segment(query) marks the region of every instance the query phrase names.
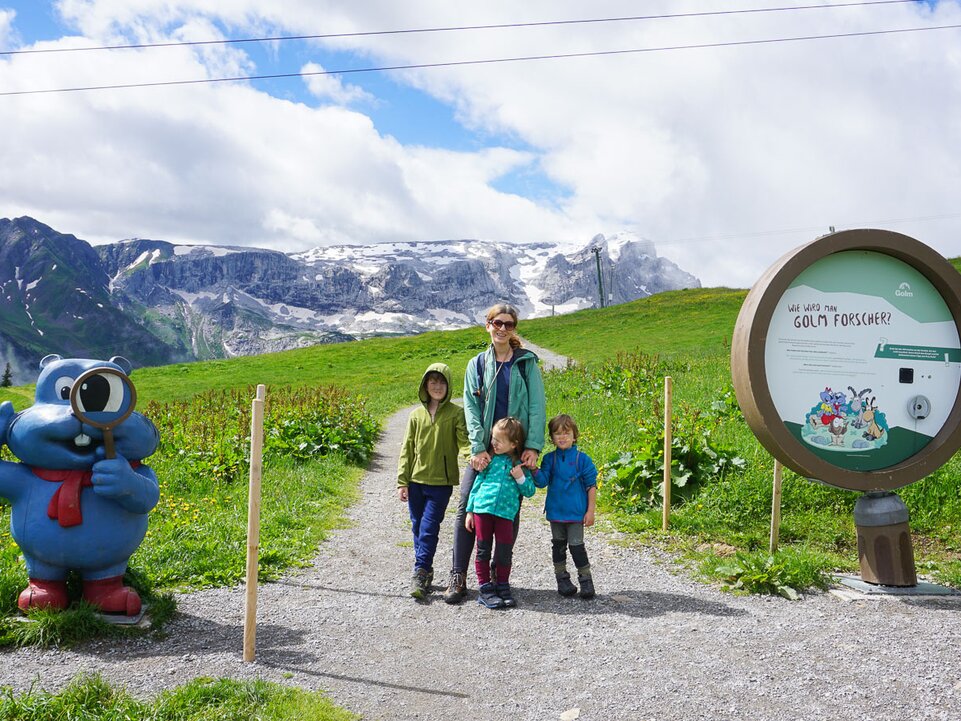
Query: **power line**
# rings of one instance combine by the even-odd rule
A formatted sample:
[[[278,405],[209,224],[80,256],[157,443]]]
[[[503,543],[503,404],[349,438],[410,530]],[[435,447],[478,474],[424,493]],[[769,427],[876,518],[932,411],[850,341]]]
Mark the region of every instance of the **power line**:
[[[633,16],[476,25],[371,31],[247,38],[96,46],[88,47],[28,49],[20,50],[0,51],[0,56],[135,49],[145,49],[253,43],[300,40],[339,39],[391,35],[449,32],[590,24],[733,15],[853,7],[913,3],[917,0],[865,0],[860,2],[837,3],[713,11]]]
[[[670,51],[744,46],[843,38],[874,36],[961,28],[961,24],[946,25],[814,35],[698,44],[559,54],[552,54],[485,59],[358,68],[242,76],[103,85],[31,90],[6,91],[0,92],[0,97],[7,96],[157,87],[243,81],[281,79],[288,78],[353,74],[374,72],[421,69],[577,58],[622,55]]]
[[[657,246],[666,245],[685,245],[693,243],[722,241],[764,237],[782,235],[790,235],[800,233],[823,232],[826,224],[813,226],[777,229],[761,231],[722,234],[690,237],[655,241]],[[948,213],[948,214],[868,220],[834,223],[837,228],[861,228],[878,227],[889,224],[916,223],[961,218],[961,213]]]

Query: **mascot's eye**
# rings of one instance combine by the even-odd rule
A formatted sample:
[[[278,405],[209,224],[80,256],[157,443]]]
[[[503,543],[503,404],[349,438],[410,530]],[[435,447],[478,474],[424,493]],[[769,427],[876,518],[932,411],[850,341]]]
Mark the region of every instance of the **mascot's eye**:
[[[69,401],[71,388],[74,382],[74,378],[65,376],[57,379],[54,386],[55,392],[59,399],[66,401]]]
[[[101,373],[89,377],[82,384],[77,395],[77,404],[81,412],[118,412],[123,404],[125,387],[122,379],[115,374]]]

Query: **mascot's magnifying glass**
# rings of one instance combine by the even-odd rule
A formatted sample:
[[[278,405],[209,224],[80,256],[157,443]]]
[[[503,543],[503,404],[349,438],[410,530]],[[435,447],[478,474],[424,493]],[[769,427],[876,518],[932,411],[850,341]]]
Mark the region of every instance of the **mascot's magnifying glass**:
[[[83,423],[101,430],[103,434],[105,457],[111,459],[116,457],[113,433],[113,429],[127,419],[134,410],[136,403],[136,391],[131,379],[121,371],[111,367],[104,366],[90,369],[78,376],[70,389],[70,402],[74,415]]]

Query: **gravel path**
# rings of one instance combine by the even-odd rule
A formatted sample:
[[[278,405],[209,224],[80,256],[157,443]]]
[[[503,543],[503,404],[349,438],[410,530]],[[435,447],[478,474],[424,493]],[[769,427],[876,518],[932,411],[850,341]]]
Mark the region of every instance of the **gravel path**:
[[[520,604],[516,610],[489,611],[476,604],[474,590],[463,605],[449,607],[436,592],[428,602],[416,603],[406,595],[412,559],[406,510],[394,494],[395,462],[407,411],[391,417],[362,486],[362,500],[349,512],[353,523],[321,546],[314,567],[261,588],[256,663],[242,663],[243,588],[184,594],[167,639],[92,644],[69,651],[8,651],[0,654],[0,683],[22,691],[39,677],[41,686],[54,691],[79,671],[97,672],[143,697],[201,675],[264,679],[328,692],[337,703],[370,719],[752,719],[945,719],[961,719],[961,599],[867,597],[846,601],[829,594],[811,594],[798,603],[770,597],[734,597],[671,573],[670,565],[648,550],[628,546],[610,529],[589,530],[587,542],[599,595],[594,601],[561,598],[554,591],[549,528],[541,516],[542,496],[526,504],[512,580]],[[437,576],[449,558],[452,515],[442,530]]]

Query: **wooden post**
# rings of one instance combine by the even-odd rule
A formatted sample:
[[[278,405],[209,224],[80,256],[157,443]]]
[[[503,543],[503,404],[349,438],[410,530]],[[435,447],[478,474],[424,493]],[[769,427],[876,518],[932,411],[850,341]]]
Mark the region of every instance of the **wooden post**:
[[[251,427],[251,450],[249,482],[245,609],[245,615],[243,641],[243,662],[252,662],[255,657],[256,615],[258,583],[258,560],[260,525],[263,431],[265,388],[264,384],[259,384],[252,404]]]
[[[663,507],[662,530],[667,531],[669,523],[671,500],[671,475],[672,453],[672,379],[669,375],[665,380],[664,403],[664,460],[663,483]]]
[[[771,523],[769,551],[772,555],[777,551],[779,536],[779,529],[781,517],[782,474],[782,464],[775,458],[774,463],[773,490],[772,497]]]

